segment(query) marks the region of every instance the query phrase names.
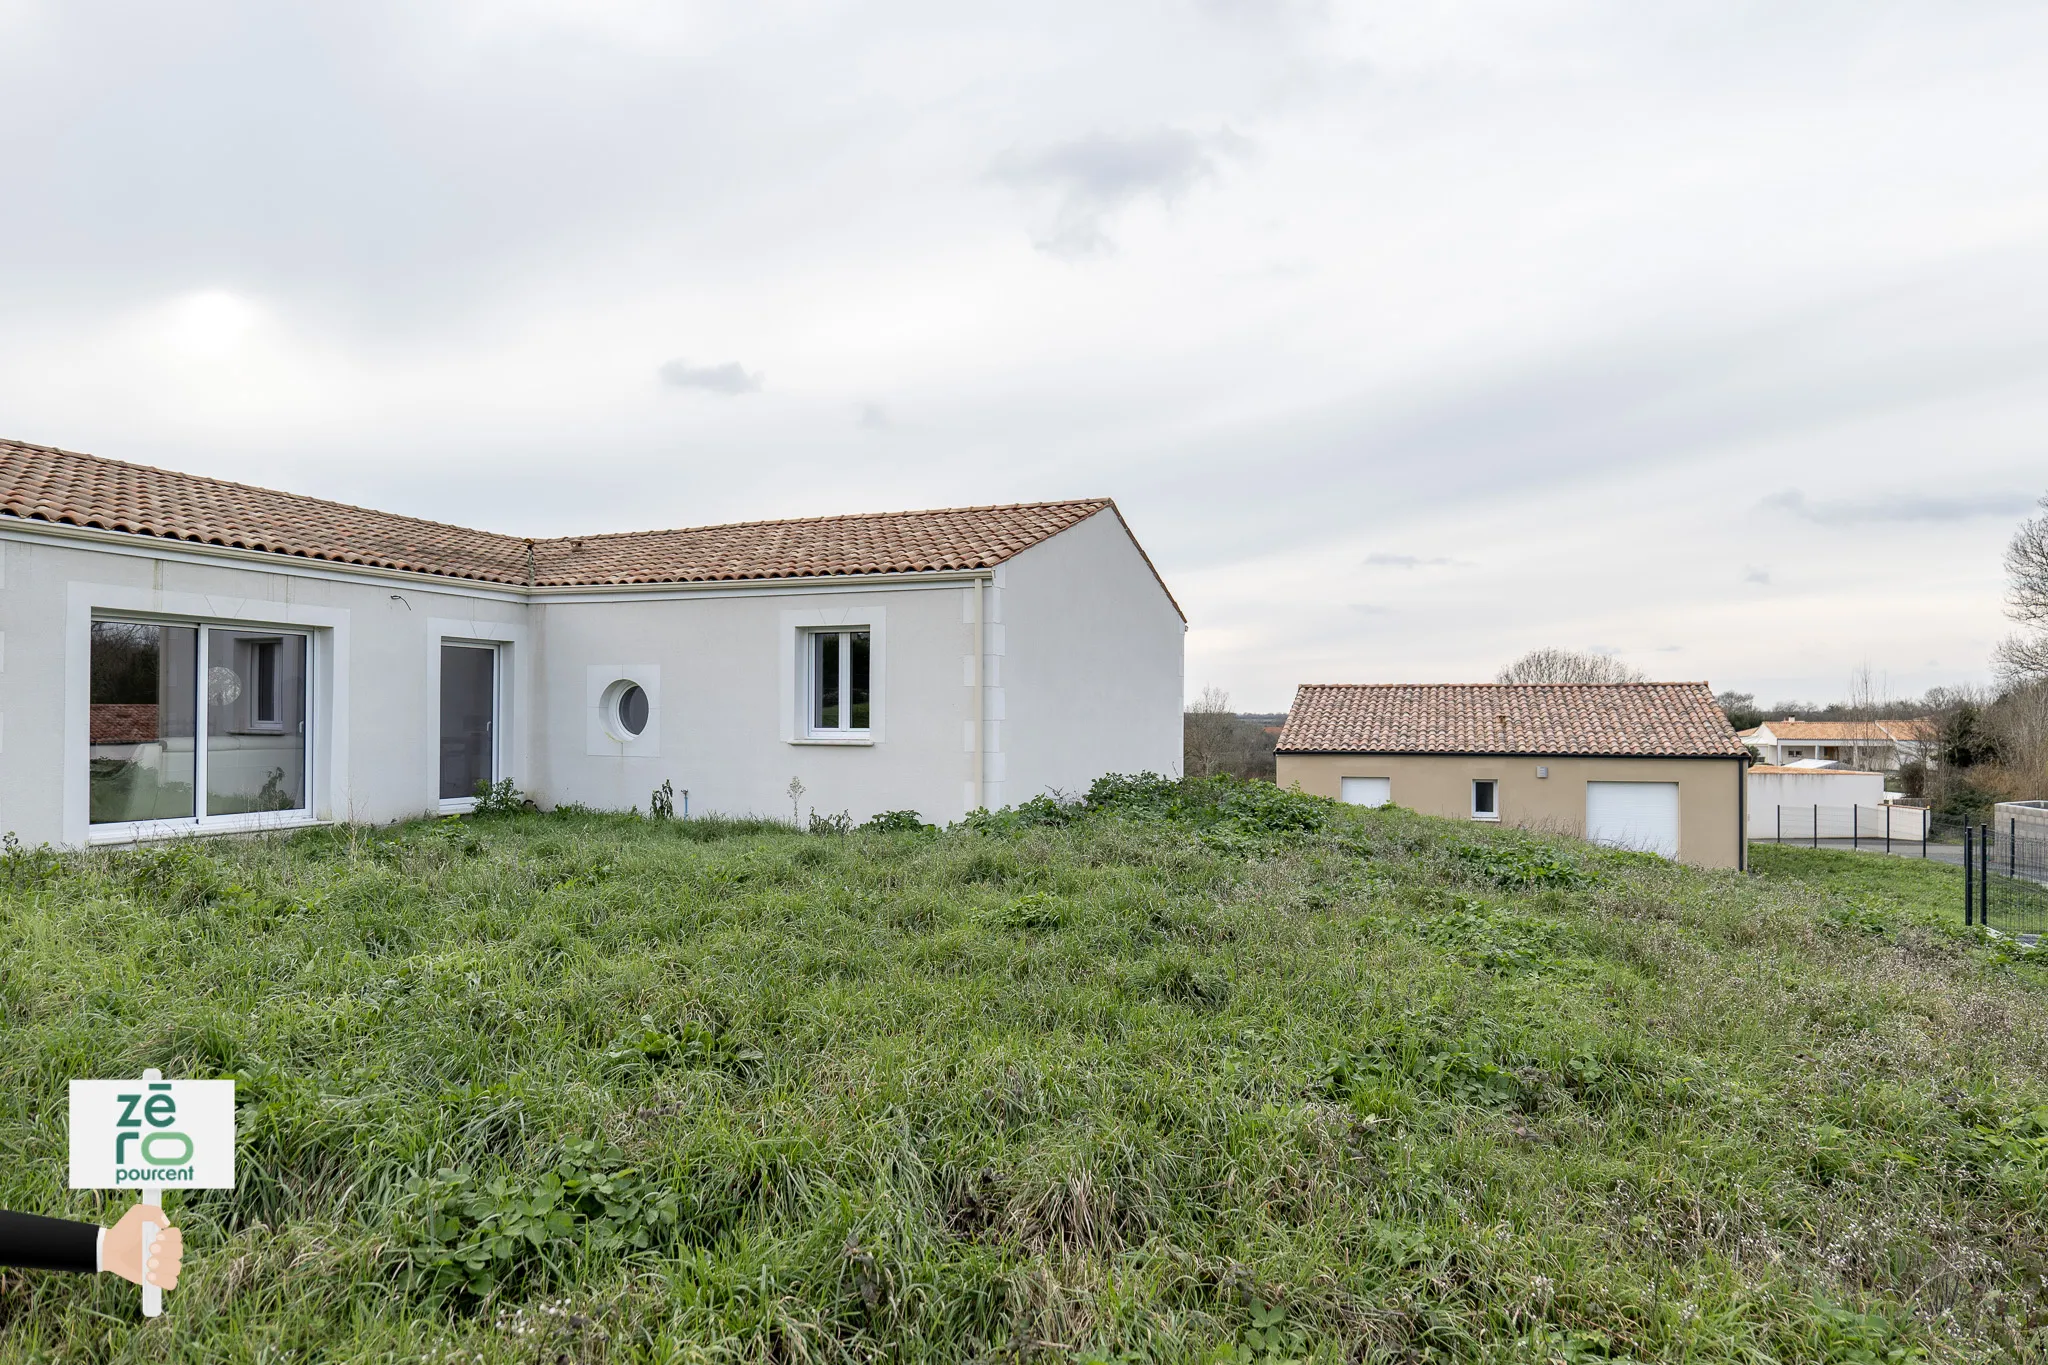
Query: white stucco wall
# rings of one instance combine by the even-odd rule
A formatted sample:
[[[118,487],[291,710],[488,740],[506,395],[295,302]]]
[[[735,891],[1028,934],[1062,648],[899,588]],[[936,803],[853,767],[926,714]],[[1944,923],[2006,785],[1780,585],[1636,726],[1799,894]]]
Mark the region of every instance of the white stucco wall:
[[[554,802],[574,801],[599,808],[647,807],[651,791],[665,779],[690,794],[691,811],[788,817],[790,780],[802,780],[799,815],[847,813],[857,821],[887,809],[917,809],[929,820],[952,820],[961,814],[961,782],[968,769],[960,734],[972,697],[960,686],[958,658],[970,649],[971,632],[960,620],[957,581],[872,590],[778,591],[763,593],[694,592],[624,601],[547,601],[535,606],[547,702],[540,728],[537,784]],[[798,632],[828,625],[871,631],[871,741],[864,743],[807,740],[799,734]],[[658,747],[637,753],[589,739],[588,706],[596,666],[628,656],[659,668]]]
[[[1012,558],[998,571],[1000,620],[991,630],[997,716],[988,723],[999,762],[993,764],[988,805],[1013,804],[1052,790],[1078,795],[1103,773],[1152,771],[1175,776],[1181,771],[1185,622],[1115,511],[1106,510]]]
[[[1179,770],[1183,624],[1119,520],[1105,512],[1030,549],[984,578],[985,788],[978,802],[972,789],[974,616],[971,578],[962,574],[874,583],[774,584],[591,594],[539,594],[174,545],[161,540],[0,522],[0,827],[31,843],[86,843],[90,627],[94,614],[305,629],[312,638],[310,798],[313,819],[387,822],[438,810],[439,671],[442,640],[493,642],[501,651],[500,772],[544,803],[643,809],[663,779],[690,793],[691,811],[790,815],[789,780],[804,783],[800,814],[914,809],[940,822],[1052,789],[1079,791],[1103,771]],[[874,726],[868,743],[807,742],[798,723],[797,643],[800,630],[830,624],[872,630]],[[611,680],[638,682],[653,702],[642,738],[623,743],[598,724],[593,704]]]
[[[1807,772],[1761,772],[1751,769],[1747,777],[1748,789],[1747,798],[1749,835],[1759,838],[1774,838],[1779,830],[1778,807],[1799,808],[1799,818],[1810,822],[1812,808],[1879,807],[1883,802],[1885,776],[1871,772],[1820,769]]]
[[[37,536],[0,526],[0,631],[6,655],[0,670],[0,827],[30,843],[79,844],[88,838],[86,763],[90,624],[93,614],[175,618],[304,629],[313,637],[310,801],[315,818],[390,821],[422,813],[437,805],[432,766],[437,752],[434,622],[459,621],[465,633],[515,637],[528,611],[524,603],[417,581],[380,580],[285,563],[276,569],[128,537]],[[527,708],[516,704],[500,738],[509,776],[525,781],[527,738],[516,726]],[[528,654],[521,650],[507,655],[507,692],[517,699]]]

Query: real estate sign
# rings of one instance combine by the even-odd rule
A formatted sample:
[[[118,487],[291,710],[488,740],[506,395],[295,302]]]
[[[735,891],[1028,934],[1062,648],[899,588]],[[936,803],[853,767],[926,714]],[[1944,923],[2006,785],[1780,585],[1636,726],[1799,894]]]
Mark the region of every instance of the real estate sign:
[[[233,1188],[235,1184],[235,1083],[230,1080],[161,1080],[152,1075],[146,1079],[70,1081],[69,1186],[75,1189],[124,1189]]]

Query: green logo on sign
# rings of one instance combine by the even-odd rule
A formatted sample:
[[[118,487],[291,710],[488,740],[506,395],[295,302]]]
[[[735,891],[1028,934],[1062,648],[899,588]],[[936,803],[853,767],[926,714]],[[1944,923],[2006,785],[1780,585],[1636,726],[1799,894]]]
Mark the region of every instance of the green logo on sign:
[[[191,1179],[189,1163],[195,1147],[189,1136],[170,1128],[176,1121],[176,1103],[170,1082],[150,1082],[147,1094],[125,1094],[116,1096],[123,1105],[114,1136],[116,1175],[117,1180],[159,1182]],[[143,1166],[128,1167],[130,1143],[135,1143]],[[178,1146],[176,1155],[164,1155],[165,1147]]]

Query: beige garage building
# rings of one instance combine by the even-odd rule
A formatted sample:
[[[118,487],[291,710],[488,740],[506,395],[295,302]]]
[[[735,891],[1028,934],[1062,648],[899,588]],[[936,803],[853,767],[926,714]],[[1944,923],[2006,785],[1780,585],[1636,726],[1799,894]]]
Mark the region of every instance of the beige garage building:
[[[1749,755],[1703,684],[1301,685],[1277,745],[1278,784],[1361,805],[1395,804],[1429,815],[1558,831],[1709,867],[1746,868],[1744,774]]]

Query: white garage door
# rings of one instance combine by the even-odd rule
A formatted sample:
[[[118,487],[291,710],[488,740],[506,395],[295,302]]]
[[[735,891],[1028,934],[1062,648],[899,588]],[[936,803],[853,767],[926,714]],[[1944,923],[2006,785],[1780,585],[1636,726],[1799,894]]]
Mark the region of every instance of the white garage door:
[[[1385,777],[1342,777],[1341,782],[1341,798],[1344,803],[1375,807],[1387,804],[1390,800],[1390,779]]]
[[[1631,782],[1587,782],[1587,839],[1597,843],[1655,853],[1667,858],[1676,858],[1678,850],[1679,807],[1678,783]]]

